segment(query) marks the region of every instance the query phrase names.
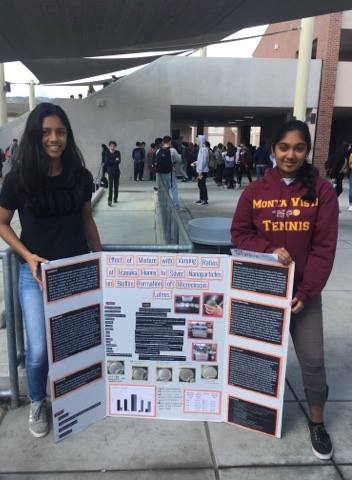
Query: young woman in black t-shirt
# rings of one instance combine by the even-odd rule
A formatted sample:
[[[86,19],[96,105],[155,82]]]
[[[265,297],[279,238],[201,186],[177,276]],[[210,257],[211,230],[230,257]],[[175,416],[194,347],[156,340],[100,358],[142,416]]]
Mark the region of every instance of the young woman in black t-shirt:
[[[40,103],[29,115],[14,165],[5,179],[0,196],[0,235],[11,248],[16,251],[20,258],[19,293],[27,338],[26,361],[28,392],[30,400],[29,430],[36,437],[43,437],[49,431],[45,402],[48,367],[45,330],[44,311],[41,287],[40,262],[73,256],[102,250],[98,232],[92,216],[91,201],[93,180],[91,175],[85,167],[83,158],[75,143],[69,120],[61,107],[48,103]],[[18,210],[22,231],[19,239],[10,224],[16,209]]]

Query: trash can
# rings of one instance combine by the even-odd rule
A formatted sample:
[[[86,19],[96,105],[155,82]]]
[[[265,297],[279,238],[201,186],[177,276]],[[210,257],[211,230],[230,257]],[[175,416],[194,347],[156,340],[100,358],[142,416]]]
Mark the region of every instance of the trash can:
[[[230,229],[232,221],[232,218],[222,217],[205,217],[201,218],[196,218],[189,221],[187,227],[190,238],[195,245],[216,247],[217,251],[221,254],[221,247],[227,247],[227,251],[232,246],[231,242]]]

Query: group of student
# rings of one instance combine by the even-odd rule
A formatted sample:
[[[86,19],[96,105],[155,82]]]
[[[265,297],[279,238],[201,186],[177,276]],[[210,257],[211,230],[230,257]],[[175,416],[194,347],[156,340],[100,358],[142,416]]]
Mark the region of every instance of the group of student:
[[[16,159],[9,174],[5,178],[0,196],[0,236],[17,253],[20,263],[19,292],[27,338],[26,365],[30,404],[29,430],[36,437],[44,437],[49,430],[46,403],[46,391],[48,368],[40,263],[101,250],[101,241],[91,211],[92,176],[85,167],[84,160],[75,142],[69,120],[61,107],[48,103],[41,103],[29,114]],[[321,459],[331,459],[333,449],[331,440],[323,422],[324,406],[328,396],[324,362],[321,293],[332,269],[336,246],[338,226],[338,207],[336,194],[329,181],[319,176],[318,171],[306,160],[312,145],[309,130],[305,122],[291,121],[281,127],[272,144],[277,165],[256,181],[250,183],[242,193],[233,217],[231,231],[233,246],[242,249],[276,254],[279,262],[286,266],[295,261],[295,278],[292,305],[291,334],[300,364],[309,412],[309,429],[313,452]],[[165,170],[172,168],[174,153],[170,137],[165,136],[156,156]],[[199,182],[207,172],[202,170],[207,162],[205,139],[200,136],[196,166]],[[110,141],[105,162],[108,175],[113,176],[119,169],[110,168],[110,158],[119,165],[121,158],[114,142]],[[18,209],[22,230],[19,238],[11,226],[11,220]],[[173,183],[173,176],[159,167],[160,174],[166,182]],[[275,208],[265,208],[273,203]]]
[[[352,144],[344,143],[343,145],[330,155],[326,163],[325,164],[326,174],[331,180],[331,182],[335,190],[337,197],[339,197],[343,190],[343,181],[346,175],[349,179],[349,204],[348,211],[352,212]]]
[[[11,164],[12,162],[15,158],[17,153],[18,147],[18,139],[14,138],[12,141],[11,145],[7,146],[4,150],[0,148],[0,178],[4,177],[3,176],[3,166],[6,161],[7,161]]]

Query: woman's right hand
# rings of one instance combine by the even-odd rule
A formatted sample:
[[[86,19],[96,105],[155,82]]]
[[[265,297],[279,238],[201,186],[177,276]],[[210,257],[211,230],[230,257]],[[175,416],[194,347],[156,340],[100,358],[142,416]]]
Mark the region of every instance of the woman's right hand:
[[[27,262],[31,271],[33,277],[38,283],[41,288],[42,286],[42,280],[41,276],[40,263],[48,263],[48,260],[39,256],[35,254],[30,254],[26,259]]]
[[[284,266],[288,266],[293,261],[292,258],[287,250],[284,247],[278,248],[272,253],[277,254],[278,258],[278,261],[284,265]]]

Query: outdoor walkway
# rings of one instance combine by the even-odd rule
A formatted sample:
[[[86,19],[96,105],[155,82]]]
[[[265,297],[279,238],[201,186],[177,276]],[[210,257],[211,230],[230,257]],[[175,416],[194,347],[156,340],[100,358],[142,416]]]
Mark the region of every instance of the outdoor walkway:
[[[321,462],[312,455],[303,409],[305,405],[298,366],[291,345],[287,373],[290,387],[286,388],[283,427],[283,438],[279,440],[224,424],[193,422],[122,419],[109,418],[58,444],[53,443],[51,434],[42,440],[32,438],[27,429],[27,406],[7,413],[0,427],[0,480],[35,480],[39,479],[58,480],[104,479],[133,480],[256,480],[260,478],[267,480],[286,479],[318,480],[352,479],[352,420],[351,329],[352,307],[351,297],[352,247],[352,213],[347,212],[347,191],[341,196],[340,235],[335,266],[324,293],[325,347],[330,393],[326,411],[326,423],[335,445],[334,459],[330,462]],[[122,185],[120,203],[108,210],[106,198],[102,199],[96,210],[96,220],[104,243],[151,243],[155,240],[152,185],[148,182]],[[231,216],[240,191],[219,189],[209,181],[209,205],[201,207],[192,203],[199,196],[195,183],[179,184],[182,202],[186,210],[182,214],[183,221],[200,216]]]

